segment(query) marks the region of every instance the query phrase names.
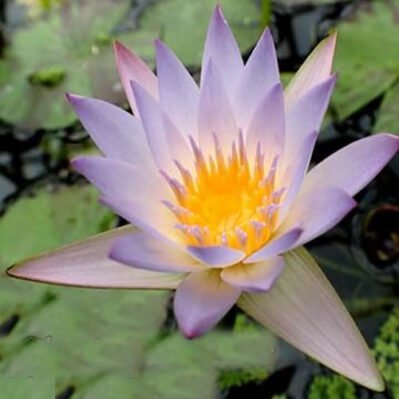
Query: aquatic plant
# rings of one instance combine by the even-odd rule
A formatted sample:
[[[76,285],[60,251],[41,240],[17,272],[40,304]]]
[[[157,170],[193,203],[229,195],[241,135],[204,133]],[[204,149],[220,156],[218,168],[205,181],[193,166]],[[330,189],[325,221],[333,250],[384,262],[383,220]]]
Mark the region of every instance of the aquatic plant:
[[[377,364],[383,376],[386,380],[388,384],[388,388],[391,392],[393,399],[399,399],[399,307],[396,307],[383,325],[377,338],[376,338],[373,350],[377,360]]]
[[[398,151],[399,139],[389,134],[380,134],[357,141],[334,154],[307,172],[318,131],[336,79],[331,70],[336,37],[334,32],[317,47],[284,91],[280,82],[274,46],[269,30],[265,30],[245,66],[237,45],[219,6],[212,17],[206,40],[200,89],[182,64],[165,44],[156,40],[157,77],[135,54],[117,42],[115,48],[118,70],[134,116],[106,102],[69,94],[68,99],[84,125],[105,157],[77,157],[71,164],[100,190],[102,202],[138,228],[127,226],[22,262],[7,271],[13,277],[50,283],[89,287],[175,289],[174,310],[179,327],[186,337],[193,338],[203,334],[214,326],[235,303],[259,322],[301,350],[335,370],[372,389],[383,390],[383,383],[365,343],[339,298],[312,257],[301,246],[333,227],[356,205],[352,197],[370,181]]]
[[[239,387],[251,382],[259,383],[265,380],[269,374],[269,370],[264,367],[254,367],[248,368],[231,369],[221,370],[218,380],[218,385],[221,391],[227,390],[233,387]],[[235,321],[233,331],[237,333],[244,332],[253,332],[257,331],[256,326],[244,314],[237,314]]]
[[[349,381],[342,376],[334,375],[329,376],[316,376],[313,380],[310,386],[308,395],[308,399],[321,399],[319,398],[328,399],[356,399],[356,395],[355,388],[354,384]]]

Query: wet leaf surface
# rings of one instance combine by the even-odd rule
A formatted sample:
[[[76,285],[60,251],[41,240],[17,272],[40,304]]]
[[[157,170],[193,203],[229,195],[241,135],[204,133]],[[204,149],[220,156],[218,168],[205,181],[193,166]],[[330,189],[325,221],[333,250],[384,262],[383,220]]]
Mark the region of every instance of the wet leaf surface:
[[[390,132],[399,135],[399,117],[398,119],[399,111],[399,83],[397,83],[388,90],[385,94],[380,108],[378,113],[378,117],[376,123],[373,128],[373,133],[386,132]]]
[[[379,96],[381,96],[392,86],[399,76],[399,24],[398,20],[399,4],[397,0],[387,2],[381,1],[369,2],[362,2],[350,19],[338,25],[339,38],[337,46],[337,52],[335,60],[335,68],[339,73],[339,78],[332,102],[338,117],[341,121],[360,109]]]
[[[0,370],[5,390],[17,380],[22,381],[21,392],[15,391],[13,399],[25,398],[27,390],[32,393],[35,388],[42,394],[56,382],[57,397],[109,399],[110,395],[128,399],[134,395],[169,398],[185,398],[189,389],[199,398],[213,398],[218,389],[217,380],[221,370],[261,368],[268,370],[272,368],[276,355],[276,340],[267,331],[254,327],[250,330],[224,331],[214,332],[195,342],[187,341],[173,328],[165,331],[166,310],[171,294],[167,291],[132,291],[92,290],[49,286],[11,280],[2,274],[0,281]],[[109,212],[97,204],[97,195],[92,187],[85,186],[40,191],[33,197],[22,198],[11,207],[0,221],[0,261],[3,268],[23,257],[108,229],[116,222]],[[22,241],[21,231],[26,232]]]
[[[170,44],[183,61],[188,65],[199,65],[200,63],[207,23],[214,5],[214,0],[191,3],[181,0],[171,0],[146,2],[146,7],[137,15],[132,11],[139,10],[140,1],[130,13],[130,0],[81,0],[77,2],[63,2],[57,7],[53,7],[46,17],[15,30],[10,39],[11,45],[5,49],[5,59],[0,61],[0,117],[6,121],[20,126],[50,129],[65,127],[73,123],[76,118],[64,97],[64,92],[70,92],[97,97],[119,104],[125,104],[125,98],[116,74],[112,49],[112,41],[117,38],[132,48],[151,65],[154,65],[153,39],[158,37]],[[238,3],[230,0],[224,3],[224,8],[243,51],[247,51],[253,44],[261,31],[258,6],[252,1]]]
[[[147,40],[142,32],[117,33],[114,29],[127,13],[130,5],[129,0],[88,0],[90,1],[66,2],[51,12],[44,18],[15,30],[10,39],[11,44],[5,51],[5,59],[0,62],[0,118],[17,125],[38,128],[54,129],[70,125],[76,118],[64,97],[65,92],[72,92],[104,98],[110,101],[122,103],[124,98],[116,73],[112,51],[112,40],[116,37],[123,38],[136,48],[139,54],[145,56],[155,34],[149,31]]]

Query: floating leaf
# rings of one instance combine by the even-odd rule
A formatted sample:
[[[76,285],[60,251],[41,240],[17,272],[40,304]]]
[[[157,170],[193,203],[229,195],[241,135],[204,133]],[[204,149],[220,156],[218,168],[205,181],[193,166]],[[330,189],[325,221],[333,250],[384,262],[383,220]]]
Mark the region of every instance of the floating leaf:
[[[267,373],[273,365],[276,358],[276,339],[266,330],[256,328],[252,331],[242,331],[228,332],[216,331],[209,333],[200,339],[189,341],[178,335],[174,335],[161,341],[149,354],[148,365],[152,372],[145,376],[148,385],[158,394],[154,397],[161,397],[165,399],[184,399],[188,397],[186,393],[190,392],[190,399],[212,399],[217,396],[217,377],[220,370],[245,370],[249,370],[261,367]]]
[[[58,287],[13,280],[1,275],[0,280],[0,325],[4,334],[0,338],[0,371],[2,378],[0,385],[8,389],[8,381],[22,381],[21,392],[15,391],[13,399],[26,399],[25,380],[32,379],[32,399],[37,385],[45,399],[47,386],[57,389],[48,398],[63,394],[88,399],[107,399],[114,396],[120,399],[136,397],[187,398],[187,392],[194,392],[190,398],[212,399],[218,387],[217,382],[221,370],[228,370],[262,368],[266,372],[273,366],[276,355],[276,340],[267,330],[256,328],[213,332],[196,341],[187,341],[178,333],[165,334],[164,327],[167,306],[171,293],[167,291],[98,290]],[[11,206],[0,221],[0,264],[3,269],[21,258],[110,228],[114,220],[109,211],[97,204],[97,193],[89,186],[76,186],[52,190],[42,190],[33,197],[21,199]]]
[[[338,3],[341,1],[339,0],[276,0],[276,4],[278,4],[281,8],[281,6],[286,8],[295,10],[297,8],[301,9],[303,7],[319,6],[333,4]]]
[[[384,132],[388,132],[399,135],[399,83],[395,84],[385,95],[377,116],[377,120],[373,130],[374,133]]]
[[[337,53],[335,59],[335,69],[340,73],[336,89],[333,96],[332,103],[336,110],[339,120],[343,120],[385,92],[399,76],[399,27],[397,16],[399,9],[399,2],[397,0],[390,2],[381,2],[363,3],[353,18],[339,25],[338,30]]]
[[[185,0],[168,0],[164,1],[159,1],[144,13],[140,22],[142,29],[156,31],[158,36],[173,48],[179,58],[187,65],[199,65],[201,61],[206,30],[210,16],[215,6],[215,0],[206,0],[195,2],[188,2]],[[233,31],[242,51],[248,51],[255,43],[261,32],[260,10],[255,1],[245,1],[225,0],[223,3],[223,11]]]
[[[153,40],[158,37],[163,38],[188,65],[200,65],[202,46],[207,24],[215,4],[214,0],[199,2],[187,2],[183,0],[173,0],[150,2],[142,11],[133,29],[125,29],[120,25],[130,11],[130,0],[81,0],[73,2],[64,2],[49,13],[48,17],[18,30],[14,33],[4,61],[0,61],[0,118],[11,123],[32,128],[53,129],[68,126],[77,119],[64,98],[64,92],[75,92],[122,104],[125,100],[116,72],[112,50],[112,41],[117,37],[152,65],[154,59]],[[244,52],[253,46],[260,33],[260,19],[258,6],[252,1],[238,3],[232,0],[228,0],[223,3],[225,12],[230,21]]]
[[[15,31],[11,39],[11,45],[6,50],[5,59],[0,62],[0,117],[8,122],[22,126],[52,129],[66,126],[75,121],[76,117],[64,97],[65,92],[77,92],[83,95],[89,95],[120,103],[124,102],[124,96],[116,73],[112,51],[112,41],[117,34],[114,28],[128,12],[130,5],[128,0],[81,0],[73,2],[65,2],[51,12],[46,19],[41,19]],[[144,56],[153,53],[152,46],[153,32],[149,33],[147,39],[142,32],[119,32],[118,37],[123,38],[136,48],[137,52]]]

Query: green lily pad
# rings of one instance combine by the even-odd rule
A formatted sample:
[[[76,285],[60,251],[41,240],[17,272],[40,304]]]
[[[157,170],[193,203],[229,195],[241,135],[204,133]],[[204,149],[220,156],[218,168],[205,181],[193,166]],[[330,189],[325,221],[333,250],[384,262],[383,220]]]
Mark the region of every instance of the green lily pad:
[[[57,247],[63,244],[106,230],[114,225],[116,219],[109,211],[97,204],[97,193],[93,187],[86,187],[61,188],[54,191],[42,190],[33,197],[22,198],[8,209],[6,213],[0,220],[0,271],[4,269],[22,258]],[[14,280],[0,273],[0,324],[16,314],[21,318],[16,327],[25,330],[24,324],[29,322],[30,318],[50,303],[54,295],[53,290],[43,285]],[[4,341],[0,341],[0,352],[2,357],[10,348],[3,347]],[[19,348],[20,342],[19,337],[15,343],[14,340],[8,341],[12,348]],[[5,338],[9,340],[11,336]]]
[[[11,46],[7,49],[5,59],[0,62],[0,118],[13,124],[35,128],[55,129],[67,126],[75,121],[76,117],[64,97],[64,92],[74,92],[104,99],[121,105],[126,101],[117,76],[112,51],[112,42],[116,37],[131,47],[152,66],[154,61],[153,39],[161,37],[173,48],[186,64],[199,66],[208,22],[215,5],[215,0],[199,2],[187,2],[183,0],[172,0],[149,2],[139,17],[134,29],[118,29],[131,8],[129,0],[80,0],[75,2],[63,2],[49,12],[47,17],[18,30],[12,35]],[[231,24],[243,51],[253,46],[260,33],[260,13],[255,1],[237,2],[229,0],[223,3],[225,13]]]
[[[135,397],[190,398],[213,399],[218,388],[218,377],[222,370],[263,368],[266,374],[273,365],[276,355],[276,339],[268,332],[251,324],[252,328],[238,328],[233,331],[215,331],[198,340],[189,341],[173,330],[166,333],[163,326],[171,293],[167,291],[98,290],[49,286],[10,279],[3,274],[0,278],[0,326],[17,315],[18,319],[14,327],[0,336],[0,386],[6,393],[13,383],[21,385],[13,394],[12,399],[53,397],[63,392],[71,392],[73,399],[106,399],[113,397],[128,399]],[[99,205],[94,188],[87,186],[75,186],[49,190],[40,190],[35,196],[22,198],[9,208],[0,221],[0,264],[2,269],[22,258],[110,228],[116,220],[111,213]],[[28,388],[32,394],[26,395]]]
[[[48,13],[61,5],[63,0],[17,0],[16,3],[24,8],[26,16],[29,20],[34,20],[38,18],[41,18],[47,15]]]
[[[338,3],[341,1],[339,0],[275,0],[276,4],[286,8],[286,9],[290,9],[294,10],[297,8],[301,8],[305,6],[319,6],[333,4]]]
[[[185,0],[167,0],[157,2],[144,13],[140,22],[143,29],[157,32],[157,37],[159,37],[171,46],[181,60],[187,65],[199,65],[201,61],[205,37],[209,20],[215,6],[215,0],[207,0],[195,2],[188,2]],[[255,43],[261,32],[261,17],[266,20],[266,16],[261,16],[259,7],[255,1],[245,1],[225,0],[223,3],[223,11],[225,16],[228,21],[243,52],[248,51]]]
[[[384,132],[388,132],[399,135],[399,85],[398,83],[392,87],[385,95],[377,116],[376,124],[373,128],[374,133]]]
[[[254,368],[263,368],[266,374],[270,371],[276,359],[275,349],[276,345],[276,339],[266,331],[260,328],[256,328],[252,331],[236,331],[230,332],[214,331],[197,340],[189,341],[180,336],[175,334],[163,340],[150,351],[147,361],[150,373],[144,375],[145,383],[158,395],[154,396],[169,399],[183,399],[187,398],[194,399],[211,399],[217,396],[218,383],[217,378],[220,372],[224,370],[242,370],[244,375],[246,370],[250,370]]]
[[[54,399],[55,396],[54,391],[54,385],[52,380],[48,378],[41,379],[37,379],[30,377],[25,378],[0,378],[0,389],[3,397],[8,398],[19,398],[42,399]]]
[[[337,51],[334,68],[338,71],[339,77],[332,101],[340,122],[388,90],[399,76],[399,25],[397,17],[399,10],[399,2],[396,0],[391,2],[383,2],[377,1],[370,3],[364,3],[351,20],[341,23],[338,27]]]
[[[112,102],[123,103],[125,98],[116,71],[112,49],[112,40],[117,37],[130,42],[143,57],[153,58],[152,41],[154,32],[122,32],[117,34],[114,28],[128,12],[130,5],[129,0],[93,0],[85,1],[81,0],[74,2],[65,2],[50,13],[46,19],[41,19],[15,31],[11,40],[11,45],[7,48],[4,60],[0,61],[0,118],[10,123],[31,128],[39,128],[54,129],[67,126],[77,120],[64,96],[65,92],[72,92],[99,97]]]

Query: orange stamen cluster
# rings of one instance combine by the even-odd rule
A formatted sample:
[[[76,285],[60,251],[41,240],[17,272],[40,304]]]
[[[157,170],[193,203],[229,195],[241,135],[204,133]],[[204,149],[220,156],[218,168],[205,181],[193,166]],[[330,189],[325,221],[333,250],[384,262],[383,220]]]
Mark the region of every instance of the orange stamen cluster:
[[[176,227],[180,230],[187,244],[204,246],[215,245],[223,245],[238,249],[250,254],[268,241],[275,227],[278,214],[279,206],[284,189],[275,190],[275,179],[277,163],[277,158],[274,159],[266,175],[265,170],[265,158],[259,143],[253,165],[249,163],[242,135],[240,133],[237,146],[233,141],[229,157],[225,157],[216,136],[214,134],[214,154],[206,161],[204,155],[191,137],[190,141],[194,156],[196,172],[194,176],[176,160],[175,163],[181,175],[181,181],[161,172],[173,191],[176,199],[176,203],[164,202],[167,207],[174,213],[177,219]]]

